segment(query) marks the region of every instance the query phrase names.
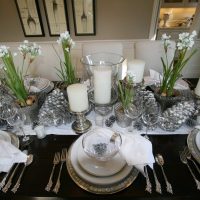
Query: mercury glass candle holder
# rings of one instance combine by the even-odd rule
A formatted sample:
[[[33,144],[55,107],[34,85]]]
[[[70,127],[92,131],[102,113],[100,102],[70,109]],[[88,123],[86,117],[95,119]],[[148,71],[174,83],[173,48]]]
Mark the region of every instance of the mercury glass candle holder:
[[[75,120],[72,124],[72,129],[78,134],[82,134],[90,130],[90,129],[92,125],[92,123],[86,118],[86,114],[89,113],[92,108],[90,104],[89,107],[87,110],[80,112],[74,112],[69,109],[69,112],[73,115],[75,116]]]

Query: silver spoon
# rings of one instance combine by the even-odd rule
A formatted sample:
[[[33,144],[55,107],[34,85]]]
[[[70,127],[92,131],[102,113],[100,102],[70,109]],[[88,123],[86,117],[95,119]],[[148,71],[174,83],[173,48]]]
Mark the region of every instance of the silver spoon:
[[[167,192],[171,193],[172,195],[173,193],[172,187],[168,180],[163,168],[164,163],[164,159],[162,155],[161,154],[157,154],[155,157],[155,159],[157,163],[161,168],[163,174],[166,184],[166,188]]]
[[[26,163],[25,163],[20,175],[16,183],[12,189],[11,191],[14,193],[17,192],[18,188],[19,188],[22,176],[27,166],[31,164],[33,160],[33,155],[31,154],[29,155],[28,155]]]

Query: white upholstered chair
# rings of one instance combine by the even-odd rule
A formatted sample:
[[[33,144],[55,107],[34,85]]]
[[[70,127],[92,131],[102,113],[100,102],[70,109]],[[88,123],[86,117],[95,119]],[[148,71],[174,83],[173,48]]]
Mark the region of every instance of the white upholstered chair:
[[[95,53],[104,53],[102,52],[109,53],[113,53],[118,54],[122,56],[123,56],[123,44],[120,42],[105,41],[103,42],[99,41],[99,42],[86,43],[82,45],[82,55],[84,56]],[[125,60],[119,70],[119,78],[122,79],[126,74],[127,68],[127,64],[126,60]]]
[[[142,40],[144,41],[139,41],[135,43],[135,58],[137,59],[144,60],[146,63],[145,67],[145,71],[144,75],[149,75],[149,69],[153,69],[159,72],[162,72],[162,66],[161,57],[165,58],[164,53],[163,42],[159,40],[160,41]],[[175,43],[173,40],[171,43],[171,47],[168,52],[168,60],[171,61],[173,60],[175,49]]]

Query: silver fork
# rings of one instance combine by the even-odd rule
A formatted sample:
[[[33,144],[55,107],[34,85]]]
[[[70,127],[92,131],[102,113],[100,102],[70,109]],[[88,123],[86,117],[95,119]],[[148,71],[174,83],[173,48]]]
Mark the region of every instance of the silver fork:
[[[200,169],[199,168],[193,159],[192,160],[191,153],[188,151],[190,150],[186,147],[185,146],[186,150],[186,155],[187,159],[191,161],[193,163],[197,170],[200,176]]]
[[[196,177],[188,163],[186,155],[186,152],[184,148],[184,152],[183,150],[180,154],[180,159],[183,164],[187,165],[188,168],[196,184],[198,190],[200,190],[200,183]]]
[[[61,163],[59,173],[57,179],[56,184],[53,190],[53,192],[55,192],[57,194],[60,188],[60,177],[63,165],[66,160],[67,156],[67,150],[65,147],[63,150],[62,148],[61,159]]]
[[[47,186],[45,188],[46,191],[50,191],[51,188],[53,184],[52,178],[54,173],[55,167],[60,161],[60,152],[56,152],[54,156],[53,162],[53,166],[49,179]]]

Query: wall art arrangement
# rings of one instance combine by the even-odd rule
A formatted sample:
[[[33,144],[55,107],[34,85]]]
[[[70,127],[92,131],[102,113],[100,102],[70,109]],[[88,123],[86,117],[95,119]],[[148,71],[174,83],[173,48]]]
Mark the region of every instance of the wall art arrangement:
[[[22,26],[23,31],[25,36],[44,36],[43,26],[42,25],[41,16],[39,11],[38,0],[15,0],[19,16]]]
[[[45,9],[46,15],[49,31],[50,36],[57,36],[61,33],[67,31],[65,30],[69,31],[69,27],[67,11],[67,7],[66,0],[43,0]]]
[[[79,36],[84,35],[95,35],[95,0],[72,0],[72,4],[73,12],[74,23],[75,35]]]
[[[40,13],[39,6],[43,2],[45,12],[50,36],[57,36],[66,31],[70,32],[69,27],[69,21],[67,9],[67,4],[68,0],[15,0],[16,5],[22,27],[25,37],[44,36],[44,32]],[[96,35],[95,20],[95,0],[71,0],[73,16],[75,35],[78,36]]]

